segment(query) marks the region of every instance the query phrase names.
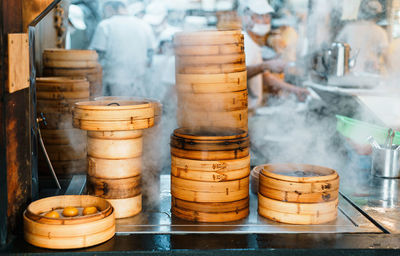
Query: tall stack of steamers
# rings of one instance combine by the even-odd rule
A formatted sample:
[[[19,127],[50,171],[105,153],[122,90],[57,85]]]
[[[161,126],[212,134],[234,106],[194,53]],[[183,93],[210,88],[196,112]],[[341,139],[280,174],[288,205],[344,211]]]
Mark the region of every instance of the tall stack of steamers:
[[[88,177],[88,189],[90,194],[104,198],[110,202],[114,208],[116,218],[123,218],[133,216],[139,213],[142,209],[141,177],[142,161],[142,149],[143,145],[142,130],[154,126],[154,103],[147,101],[121,100],[115,99],[113,100],[104,100],[81,102],[75,104],[74,115],[74,126],[83,130],[88,131],[88,160],[89,164]]]
[[[98,62],[98,56],[95,51],[83,50],[46,49],[43,54],[43,74],[47,77],[37,78],[36,82],[37,90],[37,111],[40,116],[43,113],[46,122],[40,125],[42,129],[41,133],[43,138],[46,149],[55,171],[60,176],[68,176],[80,173],[85,173],[87,168],[86,155],[86,132],[73,128],[72,123],[72,111],[74,103],[81,101],[85,101],[101,92],[102,86],[102,73],[100,64]],[[40,169],[45,171],[46,161],[42,158],[39,162]]]
[[[200,32],[184,32],[176,34],[174,41],[176,57],[176,87],[178,95],[178,106],[177,117],[180,128],[176,129],[171,136],[171,187],[172,201],[171,210],[174,215],[184,220],[203,222],[222,222],[239,220],[247,216],[249,212],[249,178],[250,168],[249,139],[247,131],[247,83],[243,36],[240,31],[202,31]]]

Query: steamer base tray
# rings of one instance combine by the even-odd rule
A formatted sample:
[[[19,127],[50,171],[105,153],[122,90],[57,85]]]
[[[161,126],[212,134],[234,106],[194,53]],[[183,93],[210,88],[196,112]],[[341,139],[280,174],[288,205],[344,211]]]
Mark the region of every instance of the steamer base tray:
[[[258,215],[257,210],[257,195],[250,193],[250,213],[248,217],[240,221],[224,223],[196,223],[182,220],[172,215],[170,209],[171,202],[170,185],[170,175],[161,175],[160,182],[160,203],[151,207],[145,206],[142,212],[138,215],[130,218],[120,219],[116,221],[116,232],[118,235],[141,234],[194,234],[198,233],[227,234],[248,234],[287,233],[382,233],[382,231],[356,209],[352,205],[346,198],[340,195],[339,201],[338,218],[334,221],[329,223],[317,225],[293,225],[280,223],[272,221]]]

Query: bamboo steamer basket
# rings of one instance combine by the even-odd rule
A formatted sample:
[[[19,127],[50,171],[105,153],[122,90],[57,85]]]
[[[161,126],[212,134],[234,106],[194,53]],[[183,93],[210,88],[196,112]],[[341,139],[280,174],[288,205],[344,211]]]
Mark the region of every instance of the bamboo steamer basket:
[[[305,215],[286,213],[275,211],[265,208],[259,207],[258,210],[259,215],[263,216],[269,219],[279,222],[291,224],[308,225],[321,224],[333,221],[337,218],[337,211],[332,212],[319,215]]]
[[[233,212],[244,209],[249,207],[249,198],[242,199],[242,200],[224,203],[198,203],[194,202],[186,201],[173,197],[171,199],[171,205],[172,207],[176,207],[181,209],[192,210],[197,212],[210,213],[216,213]]]
[[[124,138],[119,138],[118,136],[115,138],[111,137],[99,138],[96,133],[103,134],[105,132],[89,132],[87,141],[88,147],[88,156],[97,158],[110,159],[120,159],[135,158],[142,155],[143,138],[140,132],[138,137],[138,132],[134,131],[122,131],[124,135],[129,134]],[[113,132],[113,134],[118,134],[118,132]]]
[[[107,199],[120,199],[129,198],[137,196],[141,193],[141,179],[139,174],[138,176],[126,178],[110,179],[97,178],[92,176],[88,176],[88,189],[90,194],[101,197]]]
[[[142,195],[140,194],[134,197],[121,199],[108,199],[107,201],[114,207],[115,211],[115,219],[131,217],[136,215],[140,213],[142,209]]]
[[[89,91],[60,91],[58,92],[54,91],[50,92],[44,91],[37,91],[37,99],[58,99],[56,100],[65,99],[85,99],[89,98],[90,94]]]
[[[241,129],[217,128],[209,128],[201,127],[196,129],[186,128],[180,128],[176,129],[171,137],[171,155],[176,157],[195,160],[224,160],[239,159],[247,157],[249,154],[249,139],[246,131]]]
[[[238,180],[227,181],[221,182],[213,182],[195,181],[191,180],[183,179],[173,176],[171,176],[171,186],[182,189],[186,190],[190,190],[198,192],[222,193],[227,193],[241,191],[249,187],[249,179],[248,177]]]
[[[176,58],[177,64],[180,68],[182,66],[193,65],[198,66],[196,65],[228,64],[232,64],[239,63],[237,64],[245,63],[245,55],[244,53],[240,53],[238,54],[216,55],[211,55],[195,56],[197,55],[189,56],[180,56]]]
[[[52,249],[72,249],[88,247],[99,244],[108,240],[114,236],[115,232],[115,222],[114,211],[110,204],[106,200],[96,197],[84,195],[71,195],[67,196],[58,196],[46,198],[31,203],[23,214],[24,228],[24,237],[27,242],[35,246]],[[68,206],[82,208],[90,206],[96,206],[100,212],[86,216],[52,218],[43,217],[43,213],[53,210],[64,208]]]
[[[337,191],[339,188],[339,177],[335,171],[331,169],[323,167],[303,164],[270,164],[268,165],[263,165],[256,168],[260,168],[259,181],[260,186],[282,191],[300,193],[304,194],[311,193],[321,193],[333,191]]]
[[[241,128],[247,131],[248,125],[248,110],[244,109],[229,111],[196,111],[188,108],[184,109],[180,108],[177,111],[178,126],[183,127],[200,127],[198,126],[207,127],[216,127],[237,128]]]
[[[250,155],[244,158],[232,160],[227,160],[205,161],[193,160],[171,156],[171,164],[176,168],[187,170],[189,169],[192,170],[207,172],[230,171],[241,169],[245,168],[250,166]]]
[[[227,202],[238,201],[247,198],[249,195],[249,191],[248,187],[241,190],[234,191],[232,192],[228,191],[222,192],[202,192],[190,190],[183,189],[175,186],[171,186],[171,195],[175,197],[186,201],[197,202],[201,203],[202,202],[206,202],[210,203],[217,202]]]
[[[43,55],[43,62],[45,67],[58,68],[95,68],[98,64],[97,59],[98,61],[98,55],[96,51],[90,50],[76,50],[54,49],[45,49]]]
[[[244,42],[244,37],[240,30],[230,30],[222,31],[214,30],[205,31],[185,32],[176,33],[173,41],[175,46],[180,47],[178,46],[192,45],[190,46],[208,45],[243,44]]]
[[[191,46],[177,46],[174,50],[176,55],[181,56],[197,56],[218,55],[240,54],[244,53],[244,44],[225,44],[223,45],[199,45],[195,47]]]
[[[112,100],[104,101],[96,101],[80,102],[75,104],[74,115],[74,119],[73,123],[75,127],[85,130],[96,131],[124,131],[136,129],[144,129],[152,127],[154,124],[154,105],[147,101],[117,100]]]
[[[87,134],[87,133],[88,132],[77,129],[54,130],[49,129],[42,129],[41,132],[45,145],[61,145],[76,144],[84,142],[86,142]]]
[[[50,159],[56,161],[81,160],[80,159],[86,158],[86,143],[80,143],[82,144],[56,145],[46,145],[45,147]]]
[[[320,215],[329,213],[337,210],[338,203],[338,199],[326,202],[320,203],[303,203],[285,202],[277,200],[271,199],[259,193],[258,198],[258,206],[264,208],[269,209],[275,211],[293,214],[306,215]]]
[[[239,220],[244,218],[248,216],[249,212],[249,207],[235,211],[229,212],[214,213],[204,212],[200,212],[192,210],[179,208],[172,205],[171,210],[172,214],[179,218],[190,221],[197,222],[230,222]]]
[[[337,199],[339,194],[338,190],[334,191],[322,192],[310,193],[306,193],[292,192],[284,191],[268,188],[269,187],[260,186],[258,191],[261,194],[272,199],[278,200],[286,202],[305,203],[317,203],[331,201]]]
[[[37,78],[36,79],[36,87],[37,91],[42,92],[72,92],[85,91],[89,91],[90,86],[88,81],[84,77],[82,78],[55,77],[39,77]]]
[[[154,118],[155,124],[158,124],[160,122],[162,114],[162,105],[160,101],[154,99],[148,98],[143,98],[127,96],[100,96],[102,97],[97,97],[93,100],[103,101],[122,100],[142,101],[147,101],[151,103],[154,109]]]
[[[198,93],[178,93],[178,100],[180,107],[192,109],[198,111],[206,110],[209,111],[229,111],[236,110],[247,109],[248,105],[248,94],[246,89],[242,91],[222,93],[206,93],[202,94]]]
[[[182,74],[176,73],[176,85],[178,92],[183,93],[220,93],[240,91],[247,90],[247,74],[246,70],[241,72],[221,74]]]
[[[114,160],[97,158],[92,157],[88,157],[88,175],[94,177],[105,179],[118,179],[132,177],[140,175],[142,168],[142,157],[123,159],[118,159]]]
[[[178,61],[176,64],[176,67],[177,73],[182,74],[222,74],[247,71],[246,70],[246,66],[245,61],[239,63],[221,64],[208,64],[184,65],[180,65]]]

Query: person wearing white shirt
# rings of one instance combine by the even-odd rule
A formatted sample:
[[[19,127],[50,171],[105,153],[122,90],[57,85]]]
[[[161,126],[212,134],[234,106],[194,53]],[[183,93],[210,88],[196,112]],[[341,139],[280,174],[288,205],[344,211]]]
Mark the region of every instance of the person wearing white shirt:
[[[103,68],[103,95],[107,95],[118,96],[122,95],[127,96],[139,96],[146,97],[146,90],[144,82],[145,73],[147,68],[150,64],[155,45],[155,40],[153,32],[150,26],[142,20],[129,14],[125,5],[122,1],[109,1],[104,4],[104,13],[105,19],[99,23],[94,34],[90,47],[98,52],[100,57],[100,61]]]
[[[246,0],[242,5],[242,19],[244,38],[246,59],[249,97],[249,108],[252,109],[262,105],[263,86],[268,86],[290,92],[294,93],[301,99],[308,93],[305,89],[297,87],[287,83],[270,73],[270,72],[274,72],[278,73],[282,72],[286,65],[286,62],[280,59],[274,59],[263,61],[262,54],[262,46],[266,46],[267,37],[271,29],[271,14],[274,10],[267,2],[266,0]]]

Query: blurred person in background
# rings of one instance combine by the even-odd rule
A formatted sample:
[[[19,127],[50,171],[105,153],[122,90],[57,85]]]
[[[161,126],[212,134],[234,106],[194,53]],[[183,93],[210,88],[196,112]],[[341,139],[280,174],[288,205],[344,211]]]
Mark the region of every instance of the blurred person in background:
[[[107,1],[103,6],[104,18],[97,27],[91,43],[90,48],[96,50],[99,54],[100,58],[100,62],[103,68],[103,95],[122,96],[120,95],[131,96],[139,96],[146,97],[146,90],[144,80],[147,67],[150,65],[155,46],[155,40],[152,29],[147,23],[140,19],[129,15],[127,8],[124,2],[120,0]]]
[[[297,87],[287,83],[271,73],[282,73],[286,65],[286,61],[279,58],[271,59],[263,61],[262,47],[266,46],[271,30],[271,14],[275,11],[267,2],[266,0],[249,0],[242,3],[241,9],[242,15],[242,21],[244,33],[245,48],[247,71],[249,98],[249,108],[253,109],[262,105],[263,101],[263,87],[267,87],[288,92],[294,93],[299,99],[303,100],[308,93],[306,89]]]
[[[145,6],[142,1],[141,3],[140,1],[132,3],[128,6],[128,10],[129,14],[137,17],[141,19],[142,19],[145,14]]]
[[[65,48],[68,49],[85,49],[86,45],[85,44],[86,40],[85,35],[85,31],[87,27],[84,20],[84,14],[81,8],[77,5],[72,4],[69,6],[68,13],[68,26],[66,34],[66,43]]]
[[[360,5],[359,9],[358,20],[346,24],[336,37],[336,41],[348,43],[352,49],[351,54],[357,58],[353,71],[355,73],[362,73],[366,72],[375,73],[382,73],[384,70],[384,54],[389,45],[388,35],[384,29],[377,25],[378,15],[383,12],[382,5],[377,0],[363,0]]]

